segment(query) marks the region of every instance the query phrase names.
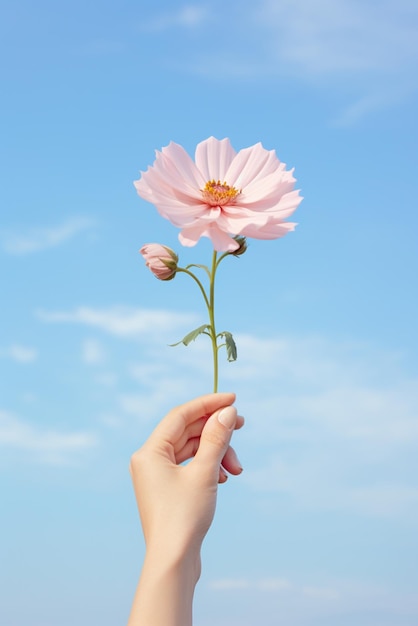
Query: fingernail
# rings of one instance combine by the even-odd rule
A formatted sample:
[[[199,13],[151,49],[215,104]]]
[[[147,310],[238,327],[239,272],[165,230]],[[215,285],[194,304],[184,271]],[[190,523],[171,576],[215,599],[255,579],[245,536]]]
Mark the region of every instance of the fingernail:
[[[232,406],[228,406],[221,410],[218,415],[218,419],[221,424],[223,424],[226,428],[230,429],[234,427],[236,421],[237,413],[236,409]]]

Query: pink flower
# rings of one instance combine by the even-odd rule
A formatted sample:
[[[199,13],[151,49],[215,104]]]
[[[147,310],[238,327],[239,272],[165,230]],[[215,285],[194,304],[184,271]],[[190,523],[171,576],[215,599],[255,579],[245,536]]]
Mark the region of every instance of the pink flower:
[[[171,280],[175,276],[177,269],[178,257],[174,251],[167,247],[160,244],[145,244],[140,250],[140,252],[144,258],[147,266],[156,277],[161,280]]]
[[[259,143],[236,153],[228,139],[218,140],[211,137],[196,146],[195,163],[181,146],[172,142],[160,152],[156,152],[156,161],[134,184],[140,196],[155,205],[160,214],[181,229],[179,240],[185,246],[194,246],[202,236],[209,237],[216,251],[234,251],[240,246],[232,237],[240,235],[260,239],[273,239],[281,237],[295,228],[296,224],[285,221],[295,210],[303,198],[294,189],[293,170],[287,171],[285,165],[278,160],[274,151],[268,151]]]

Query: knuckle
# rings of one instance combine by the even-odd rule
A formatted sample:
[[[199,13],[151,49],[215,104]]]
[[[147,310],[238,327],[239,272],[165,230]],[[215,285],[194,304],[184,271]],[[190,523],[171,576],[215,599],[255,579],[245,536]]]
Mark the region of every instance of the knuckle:
[[[130,459],[129,468],[130,473],[132,474],[137,472],[142,468],[144,461],[144,453],[142,448],[140,449],[135,451],[132,455]]]

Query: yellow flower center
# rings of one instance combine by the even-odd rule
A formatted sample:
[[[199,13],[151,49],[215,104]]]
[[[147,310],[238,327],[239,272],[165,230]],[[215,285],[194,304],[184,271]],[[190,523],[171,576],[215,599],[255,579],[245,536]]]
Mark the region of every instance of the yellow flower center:
[[[230,186],[225,182],[212,180],[207,182],[203,190],[201,189],[204,200],[211,206],[223,206],[232,202],[241,192],[235,188]]]

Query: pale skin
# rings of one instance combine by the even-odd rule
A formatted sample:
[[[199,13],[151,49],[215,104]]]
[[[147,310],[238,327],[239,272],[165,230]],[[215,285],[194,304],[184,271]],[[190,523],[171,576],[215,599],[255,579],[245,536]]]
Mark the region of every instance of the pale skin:
[[[193,593],[201,571],[200,554],[202,543],[214,517],[218,484],[226,482],[228,474],[239,475],[242,469],[234,450],[229,444],[234,430],[240,428],[244,422],[232,405],[236,396],[231,393],[219,393],[202,396],[173,409],[159,424],[146,442],[131,458],[130,470],[142,525],[146,548],[145,557],[129,620],[127,626],[192,626]],[[180,465],[188,459],[192,459],[187,465]]]

